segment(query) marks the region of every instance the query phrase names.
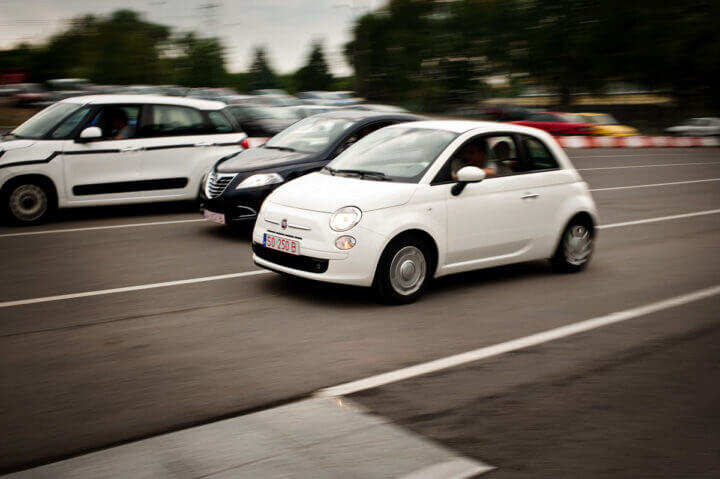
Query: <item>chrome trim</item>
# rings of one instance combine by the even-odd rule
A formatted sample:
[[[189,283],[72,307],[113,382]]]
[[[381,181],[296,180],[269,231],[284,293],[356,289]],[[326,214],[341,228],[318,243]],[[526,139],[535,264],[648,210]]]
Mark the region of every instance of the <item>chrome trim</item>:
[[[274,220],[268,218],[264,218],[266,222],[276,225],[280,225],[280,221]]]
[[[253,217],[257,215],[257,212],[252,208],[247,206],[239,205],[236,208],[239,210],[243,211],[243,213],[238,215],[239,218],[249,217]]]
[[[236,173],[228,174],[218,173],[212,170],[208,175],[205,185],[204,191],[207,198],[212,199],[219,197],[225,191],[228,186],[237,175]]]
[[[288,223],[287,224],[287,228],[291,228],[304,231],[311,231],[311,228],[306,226]],[[278,220],[276,220],[268,218],[264,218],[265,221],[271,224],[278,225],[278,226],[282,223]]]

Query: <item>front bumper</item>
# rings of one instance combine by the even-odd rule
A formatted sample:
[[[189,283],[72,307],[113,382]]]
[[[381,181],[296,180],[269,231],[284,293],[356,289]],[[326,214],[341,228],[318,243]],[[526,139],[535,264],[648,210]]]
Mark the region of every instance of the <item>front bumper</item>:
[[[279,185],[271,185],[269,186],[249,189],[242,191],[227,191],[215,198],[209,199],[203,196],[200,208],[224,215],[226,223],[238,223],[255,221],[261,206],[266,197]]]

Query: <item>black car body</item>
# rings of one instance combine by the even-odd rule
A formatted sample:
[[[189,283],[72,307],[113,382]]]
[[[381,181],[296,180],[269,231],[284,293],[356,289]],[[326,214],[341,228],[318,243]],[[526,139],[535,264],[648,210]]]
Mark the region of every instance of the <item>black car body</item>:
[[[235,119],[245,133],[250,137],[271,137],[278,133],[299,120],[293,113],[284,108],[248,103],[241,104],[232,104],[225,108]]]
[[[342,151],[366,134],[388,125],[425,119],[420,116],[409,114],[390,114],[356,110],[338,110],[311,116],[294,124],[260,147],[241,151],[220,160],[208,175],[201,192],[203,210],[224,215],[225,224],[254,221],[264,199],[278,186],[297,177],[319,170]],[[269,181],[257,181],[264,178]]]

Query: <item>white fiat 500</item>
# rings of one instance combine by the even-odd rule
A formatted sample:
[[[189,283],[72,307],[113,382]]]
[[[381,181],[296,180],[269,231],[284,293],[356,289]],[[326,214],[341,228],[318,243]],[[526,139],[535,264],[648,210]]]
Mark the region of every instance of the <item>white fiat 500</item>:
[[[203,175],[224,155],[238,150],[246,136],[227,112],[224,103],[184,98],[140,95],[101,95],[68,98],[41,111],[11,132],[0,144],[0,214],[5,213],[15,222],[29,224],[42,221],[56,208],[193,199],[197,197]]]
[[[577,272],[586,266],[592,253],[597,213],[588,188],[561,148],[548,134],[536,129],[507,124],[461,121],[427,121],[401,124],[384,128],[363,138],[320,171],[304,176],[277,188],[263,203],[253,234],[254,262],[267,269],[316,280],[373,287],[380,297],[391,303],[407,303],[419,298],[431,278],[481,268],[547,258],[558,272]]]

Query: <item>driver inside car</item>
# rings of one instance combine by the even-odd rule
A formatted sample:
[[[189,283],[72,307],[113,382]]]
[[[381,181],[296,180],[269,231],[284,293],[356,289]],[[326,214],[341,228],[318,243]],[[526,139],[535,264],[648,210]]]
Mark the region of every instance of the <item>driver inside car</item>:
[[[482,169],[485,173],[487,177],[495,176],[498,172],[497,164],[493,161],[488,161],[487,155],[483,146],[473,142],[465,145],[456,157],[451,160],[451,174],[454,181],[458,181],[457,174],[460,169],[466,166],[474,166]]]

